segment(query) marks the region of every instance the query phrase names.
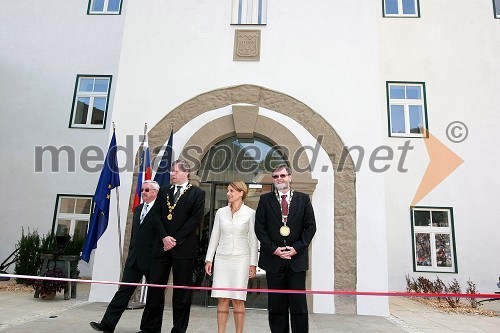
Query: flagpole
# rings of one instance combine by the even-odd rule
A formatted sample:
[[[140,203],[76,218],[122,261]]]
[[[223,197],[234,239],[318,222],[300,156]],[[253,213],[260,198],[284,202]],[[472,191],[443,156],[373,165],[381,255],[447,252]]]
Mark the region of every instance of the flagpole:
[[[117,186],[115,189],[116,194],[117,206],[117,212],[118,232],[118,242],[119,246],[120,264],[120,268],[123,268],[123,259],[122,246],[121,227],[120,211],[119,204],[119,189]],[[115,124],[113,121],[113,131],[115,131]]]
[[[171,156],[171,162],[173,162],[174,161],[173,156],[174,158],[173,153],[173,147],[171,147],[171,153],[172,151]],[[173,136],[173,122],[171,122],[171,130],[170,135]]]
[[[120,209],[119,206],[119,192],[118,187],[115,188],[117,200],[117,211],[118,229],[119,245],[120,263],[120,267],[123,267],[123,255],[122,248],[121,229]]]

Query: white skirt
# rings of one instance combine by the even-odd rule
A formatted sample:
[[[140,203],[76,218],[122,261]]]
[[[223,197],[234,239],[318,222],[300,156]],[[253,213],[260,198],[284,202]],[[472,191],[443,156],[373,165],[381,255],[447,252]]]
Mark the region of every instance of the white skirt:
[[[249,271],[250,257],[249,255],[230,255],[216,254],[213,265],[213,282],[212,287],[223,288],[247,288]],[[211,295],[214,298],[223,298],[236,299],[245,301],[247,293],[246,291],[236,291],[216,290],[212,290]]]

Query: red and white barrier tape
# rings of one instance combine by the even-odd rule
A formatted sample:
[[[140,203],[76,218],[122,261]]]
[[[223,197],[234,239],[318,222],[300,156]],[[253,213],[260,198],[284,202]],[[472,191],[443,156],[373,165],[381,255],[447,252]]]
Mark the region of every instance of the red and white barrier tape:
[[[320,290],[299,290],[265,289],[243,288],[228,288],[187,286],[165,285],[142,283],[133,283],[97,280],[88,280],[64,278],[57,278],[25,275],[7,274],[0,274],[1,277],[42,280],[49,280],[67,282],[71,282],[97,284],[120,285],[141,287],[141,286],[165,288],[166,289],[182,289],[203,290],[246,291],[252,293],[291,293],[308,294],[329,295],[352,296],[392,296],[415,297],[437,297],[444,298],[448,297],[461,298],[479,298],[500,299],[500,294],[482,293],[473,294],[455,293],[425,293],[403,292],[363,291]]]

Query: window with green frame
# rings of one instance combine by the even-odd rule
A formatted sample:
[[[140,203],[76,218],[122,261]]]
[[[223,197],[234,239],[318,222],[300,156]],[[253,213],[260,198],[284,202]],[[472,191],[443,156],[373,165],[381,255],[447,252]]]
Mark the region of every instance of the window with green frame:
[[[383,17],[420,17],[420,11],[419,0],[382,0],[383,12]]]
[[[122,0],[89,0],[87,15],[121,15]]]
[[[387,96],[387,102],[389,126],[389,137],[420,137],[427,136],[424,130],[428,131],[427,113],[425,93],[425,83],[421,82],[391,82],[386,82]]]
[[[452,207],[413,207],[411,210],[411,225],[412,233],[413,253],[414,271],[441,272],[446,272],[457,273],[457,269],[454,231],[453,212]]]
[[[70,123],[70,127],[75,128],[104,128],[105,124],[108,106],[111,83],[111,76],[93,75],[77,75],[73,100]]]
[[[55,217],[54,226],[54,235],[59,236],[70,236],[73,238],[79,238],[83,240],[85,239],[88,229],[92,206],[92,196],[58,194],[56,201]]]

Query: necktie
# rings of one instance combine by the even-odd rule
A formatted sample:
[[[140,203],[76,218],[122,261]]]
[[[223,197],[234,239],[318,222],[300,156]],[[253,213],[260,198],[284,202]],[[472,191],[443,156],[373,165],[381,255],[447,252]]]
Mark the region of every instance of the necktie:
[[[148,208],[148,204],[144,204],[144,206],[141,213],[140,220],[141,225],[144,218],[147,214]]]
[[[176,203],[180,195],[182,186],[180,186],[176,185],[176,192],[174,194],[174,202]]]
[[[286,199],[287,199],[287,195],[281,195],[281,201],[282,215],[284,216],[288,216],[288,203]]]

